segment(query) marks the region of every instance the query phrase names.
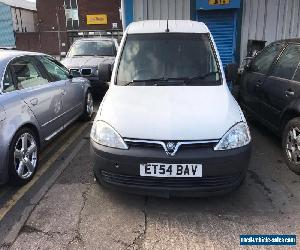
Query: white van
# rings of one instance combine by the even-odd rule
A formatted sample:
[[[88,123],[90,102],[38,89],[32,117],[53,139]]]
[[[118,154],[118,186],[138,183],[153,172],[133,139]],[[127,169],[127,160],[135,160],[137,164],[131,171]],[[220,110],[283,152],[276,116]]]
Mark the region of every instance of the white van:
[[[134,193],[164,196],[203,196],[221,194],[231,191],[238,187],[246,175],[251,149],[251,136],[243,113],[228,89],[221,61],[217,49],[210,32],[205,24],[193,21],[174,21],[159,20],[137,22],[129,25],[124,34],[111,76],[108,67],[102,66],[99,73],[105,81],[111,78],[110,87],[97,113],[91,133],[91,145],[94,162],[94,172],[97,179],[103,185]],[[228,65],[228,78],[232,81],[234,66]]]

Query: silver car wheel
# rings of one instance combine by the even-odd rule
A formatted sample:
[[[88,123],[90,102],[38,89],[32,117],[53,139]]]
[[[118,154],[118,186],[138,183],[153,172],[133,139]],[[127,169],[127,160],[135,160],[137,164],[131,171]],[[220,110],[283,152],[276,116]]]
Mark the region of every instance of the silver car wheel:
[[[38,151],[37,144],[35,138],[29,133],[23,133],[18,139],[15,145],[14,152],[14,164],[15,170],[18,176],[23,179],[27,179],[31,177],[35,170],[37,165],[37,161]]]
[[[92,94],[89,91],[87,94],[86,107],[86,111],[89,117],[91,117],[93,113],[94,107]]]
[[[300,164],[300,132],[299,128],[295,127],[293,128],[291,128],[287,135],[286,142],[286,153],[288,157],[289,161],[297,165]]]

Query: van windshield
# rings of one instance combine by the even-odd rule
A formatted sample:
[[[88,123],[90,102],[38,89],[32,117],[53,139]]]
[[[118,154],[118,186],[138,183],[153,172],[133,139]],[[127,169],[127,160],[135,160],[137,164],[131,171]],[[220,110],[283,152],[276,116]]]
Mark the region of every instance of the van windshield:
[[[158,33],[156,34],[128,34],[126,41],[121,57],[117,75],[117,85],[136,85],[140,86],[167,85],[191,85],[202,86],[221,85],[221,80],[220,71],[212,47],[208,34],[190,33]]]

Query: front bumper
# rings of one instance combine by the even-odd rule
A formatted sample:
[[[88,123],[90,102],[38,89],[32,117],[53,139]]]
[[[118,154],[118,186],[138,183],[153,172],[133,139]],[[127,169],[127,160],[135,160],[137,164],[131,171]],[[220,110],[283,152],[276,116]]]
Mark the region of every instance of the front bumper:
[[[151,148],[131,147],[127,150],[123,150],[110,148],[100,145],[91,140],[91,151],[94,162],[94,172],[96,179],[103,185],[115,189],[132,193],[165,197],[175,196],[196,197],[219,195],[231,192],[239,186],[245,177],[247,171],[251,153],[251,144],[238,149],[223,151],[215,151],[211,148],[195,148],[179,150],[175,156],[167,156],[163,149],[155,148]],[[203,164],[203,177],[199,178],[192,178],[168,177],[164,178],[154,177],[141,177],[139,174],[139,168],[141,163],[154,163],[152,162],[162,163],[187,164]]]
[[[99,77],[93,76],[81,76],[89,80],[91,85],[93,89],[99,90],[103,90],[108,88],[108,86],[109,86],[107,82],[104,82],[99,79]]]

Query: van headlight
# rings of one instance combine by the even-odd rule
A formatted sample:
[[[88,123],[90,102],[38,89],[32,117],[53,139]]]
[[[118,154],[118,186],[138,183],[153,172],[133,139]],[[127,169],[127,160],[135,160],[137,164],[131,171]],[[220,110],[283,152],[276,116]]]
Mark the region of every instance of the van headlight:
[[[110,125],[103,121],[95,121],[93,124],[91,132],[91,139],[97,143],[104,146],[121,149],[128,149],[128,147],[122,138]]]
[[[225,134],[215,147],[214,150],[227,150],[241,147],[246,145],[250,143],[251,139],[250,131],[249,130],[248,125],[244,122],[240,122],[235,125],[228,131]]]

